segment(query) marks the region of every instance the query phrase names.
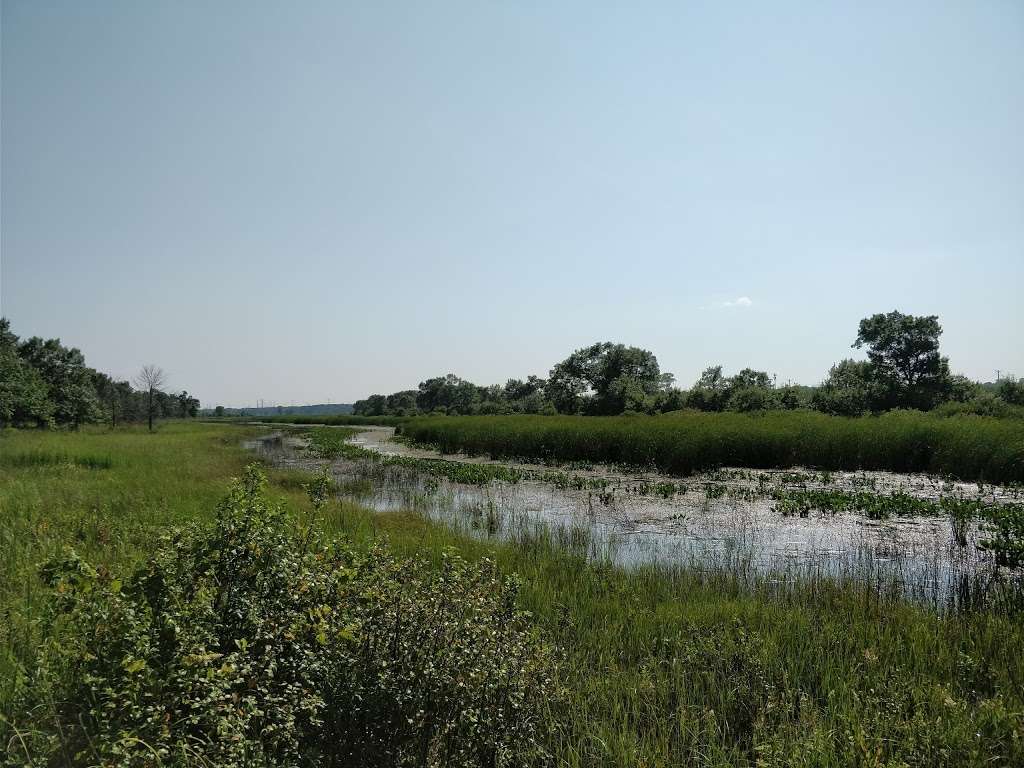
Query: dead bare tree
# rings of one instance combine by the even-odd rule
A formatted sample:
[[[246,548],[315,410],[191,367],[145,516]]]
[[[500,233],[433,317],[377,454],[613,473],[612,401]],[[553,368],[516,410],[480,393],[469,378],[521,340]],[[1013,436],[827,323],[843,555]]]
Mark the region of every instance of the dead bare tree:
[[[140,389],[147,391],[148,395],[147,400],[147,410],[149,431],[153,431],[153,423],[154,411],[153,404],[154,392],[164,385],[166,381],[166,375],[164,371],[157,366],[151,364],[144,366],[134,380],[135,385]]]

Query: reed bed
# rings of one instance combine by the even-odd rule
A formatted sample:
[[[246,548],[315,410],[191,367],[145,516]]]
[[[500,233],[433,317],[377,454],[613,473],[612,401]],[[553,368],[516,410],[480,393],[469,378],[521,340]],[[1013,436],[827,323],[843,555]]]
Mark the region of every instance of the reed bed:
[[[440,417],[410,420],[397,427],[401,434],[418,444],[432,446],[444,453],[460,453],[555,463],[581,461],[655,469],[679,476],[721,467],[784,468],[801,466],[826,470],[884,470],[896,472],[924,472],[966,480],[994,483],[1024,482],[1024,423],[1018,420],[975,416],[942,417],[916,412],[893,412],[875,417],[845,418],[810,412],[787,412],[753,415],[730,413],[680,413],[651,417],[495,416]]]

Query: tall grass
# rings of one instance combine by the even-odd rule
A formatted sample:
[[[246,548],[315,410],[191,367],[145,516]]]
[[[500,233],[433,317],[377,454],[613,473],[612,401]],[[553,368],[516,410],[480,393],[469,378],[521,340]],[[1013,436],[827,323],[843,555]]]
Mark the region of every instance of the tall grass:
[[[0,433],[0,711],[23,661],[31,657],[38,645],[40,584],[37,574],[39,564],[69,545],[91,562],[106,566],[128,565],[147,555],[159,530],[211,516],[229,478],[239,474],[251,457],[240,444],[259,430],[242,426],[167,422],[151,435],[144,427],[85,428],[76,432],[7,430]],[[302,510],[306,503],[302,488],[275,490]]]
[[[985,482],[1024,482],[1024,422],[976,416],[940,417],[917,412],[893,412],[876,417],[844,418],[809,412],[784,412],[759,415],[686,412],[653,417],[491,416],[447,417],[411,420],[399,426],[399,431],[417,443],[433,445],[446,453],[465,453],[551,462],[586,461],[649,467],[680,475],[722,466],[777,468],[804,466],[832,470],[887,470],[899,472],[925,472]]]

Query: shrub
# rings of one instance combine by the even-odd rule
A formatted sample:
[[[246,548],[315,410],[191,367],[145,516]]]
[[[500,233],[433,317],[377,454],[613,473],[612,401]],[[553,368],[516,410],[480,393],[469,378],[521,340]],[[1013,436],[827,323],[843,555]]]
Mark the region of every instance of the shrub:
[[[1004,418],[1014,417],[1019,418],[1024,417],[1024,407],[1013,405],[996,395],[989,392],[981,392],[966,401],[952,401],[944,403],[936,408],[934,412],[938,415],[946,416],[965,415],[974,415]]]
[[[394,558],[382,547],[361,554],[338,543],[326,543],[316,527],[297,526],[280,506],[267,502],[261,472],[251,466],[222,502],[213,526],[194,526],[167,534],[153,557],[124,581],[68,552],[44,566],[43,577],[52,590],[48,620],[52,631],[19,695],[23,718],[2,735],[10,765],[182,765],[509,766],[543,764],[547,754],[541,742],[552,684],[550,654],[515,603],[517,582],[500,578],[487,560],[472,566],[449,554],[440,568]],[[324,477],[310,492],[317,510],[325,504]]]

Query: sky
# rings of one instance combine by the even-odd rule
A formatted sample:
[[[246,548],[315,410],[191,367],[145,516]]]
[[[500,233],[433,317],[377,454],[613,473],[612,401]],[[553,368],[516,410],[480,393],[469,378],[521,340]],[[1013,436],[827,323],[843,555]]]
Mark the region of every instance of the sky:
[[[1016,0],[861,2],[431,2],[72,2],[3,0],[0,116],[0,310],[20,336],[55,336],[83,350],[90,365],[124,378],[151,362],[168,371],[170,389],[187,389],[209,406],[338,402],[414,387],[425,378],[451,372],[485,385],[545,372],[575,349],[604,339],[645,347],[686,387],[709,365],[765,369],[783,381],[817,384],[835,361],[864,353],[850,349],[860,317],[891,310],[939,316],[952,369],[983,381],[1024,368],[1024,4]]]

